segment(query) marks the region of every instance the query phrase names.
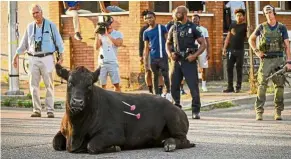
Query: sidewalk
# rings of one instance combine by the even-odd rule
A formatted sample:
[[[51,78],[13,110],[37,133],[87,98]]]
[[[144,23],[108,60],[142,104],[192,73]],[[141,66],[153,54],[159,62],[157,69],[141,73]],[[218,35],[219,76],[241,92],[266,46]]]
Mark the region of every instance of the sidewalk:
[[[254,103],[254,102],[256,95],[253,95],[249,94],[249,83],[245,81],[242,85],[242,91],[239,93],[222,93],[222,90],[226,88],[227,84],[225,81],[212,81],[207,83],[208,92],[202,92],[200,89],[200,95],[202,107],[209,106],[213,104],[215,104],[223,102],[230,101],[237,104],[246,104],[244,103],[250,104]],[[66,95],[66,86],[67,85],[64,84],[57,86],[55,88],[55,101],[61,101],[61,102],[65,101]],[[183,107],[183,109],[187,109],[191,108],[191,97],[189,88],[185,84],[184,88],[187,93],[187,95],[181,95],[181,103]],[[148,93],[148,90],[136,90],[134,91],[125,91],[125,93]],[[289,96],[289,94],[291,99],[291,87],[286,85],[285,90],[285,97],[288,92],[289,92],[288,97],[284,99],[287,99]],[[267,100],[273,100],[272,94],[267,94]],[[25,92],[26,95],[28,91],[22,84],[22,86],[21,90]],[[41,88],[41,93],[44,98],[45,95],[45,90]],[[5,88],[5,87],[2,86],[2,95]],[[199,87],[201,88],[201,83]]]

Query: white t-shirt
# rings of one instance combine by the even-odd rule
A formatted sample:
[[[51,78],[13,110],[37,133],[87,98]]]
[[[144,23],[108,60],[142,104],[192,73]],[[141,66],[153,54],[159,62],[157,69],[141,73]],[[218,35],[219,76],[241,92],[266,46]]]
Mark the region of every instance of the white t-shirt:
[[[102,45],[99,50],[100,50],[98,58],[99,64],[112,63],[118,63],[117,57],[117,53],[118,49],[107,36],[102,35],[101,38]],[[113,30],[110,34],[114,39],[123,38],[123,36],[119,31]],[[100,55],[104,56],[102,60]]]
[[[229,1],[226,5],[227,8],[230,8],[231,12],[231,20],[235,21],[236,20],[235,15],[234,13],[236,9],[245,9],[245,5],[243,1]]]
[[[197,26],[196,29],[201,32],[204,38],[209,38],[208,30],[204,27],[202,26]],[[198,42],[197,41],[195,42],[198,46],[199,47],[200,46]],[[205,50],[202,54],[206,53],[207,52],[206,48]]]

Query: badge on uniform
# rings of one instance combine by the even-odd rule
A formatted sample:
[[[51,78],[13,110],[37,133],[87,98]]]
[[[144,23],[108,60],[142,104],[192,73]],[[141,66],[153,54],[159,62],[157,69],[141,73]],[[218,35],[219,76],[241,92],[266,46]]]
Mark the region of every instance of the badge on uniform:
[[[192,33],[192,29],[190,28],[189,27],[188,33],[191,34]]]

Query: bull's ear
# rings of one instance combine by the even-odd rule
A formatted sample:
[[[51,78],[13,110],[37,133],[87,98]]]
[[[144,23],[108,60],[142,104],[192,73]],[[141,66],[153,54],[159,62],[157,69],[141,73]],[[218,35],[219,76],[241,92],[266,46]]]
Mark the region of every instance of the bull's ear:
[[[95,70],[96,71],[92,73],[93,75],[93,83],[97,82],[100,74],[101,66],[100,66]]]
[[[57,75],[63,79],[65,79],[67,82],[69,75],[69,71],[64,68],[59,64],[57,63],[55,66]]]

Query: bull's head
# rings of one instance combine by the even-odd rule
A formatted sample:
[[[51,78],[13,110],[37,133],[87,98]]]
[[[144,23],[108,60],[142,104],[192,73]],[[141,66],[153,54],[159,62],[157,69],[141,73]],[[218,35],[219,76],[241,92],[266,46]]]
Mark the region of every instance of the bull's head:
[[[67,99],[69,103],[69,108],[72,114],[76,114],[80,112],[84,109],[91,97],[92,96],[93,86],[94,83],[97,82],[100,72],[100,67],[94,72],[89,71],[89,70],[82,66],[78,67],[75,69],[71,71],[69,71],[64,68],[60,65],[56,63],[56,72],[58,76],[67,81]]]

